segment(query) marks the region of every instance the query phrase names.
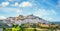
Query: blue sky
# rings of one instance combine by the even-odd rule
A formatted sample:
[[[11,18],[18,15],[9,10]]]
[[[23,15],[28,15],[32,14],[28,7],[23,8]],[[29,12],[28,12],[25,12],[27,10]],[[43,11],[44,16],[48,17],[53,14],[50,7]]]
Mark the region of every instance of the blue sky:
[[[26,16],[32,14],[39,17],[44,19],[48,21],[55,21],[59,22],[60,20],[60,0],[0,0],[0,19],[4,19],[8,17],[15,17],[19,15],[20,14]]]

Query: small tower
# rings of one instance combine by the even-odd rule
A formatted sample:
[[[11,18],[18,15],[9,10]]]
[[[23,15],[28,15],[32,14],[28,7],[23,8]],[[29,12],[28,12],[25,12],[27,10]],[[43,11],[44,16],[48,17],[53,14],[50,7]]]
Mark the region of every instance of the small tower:
[[[33,16],[33,14],[30,14],[30,16]]]
[[[23,15],[19,15],[17,18],[17,20],[20,20],[24,18]]]

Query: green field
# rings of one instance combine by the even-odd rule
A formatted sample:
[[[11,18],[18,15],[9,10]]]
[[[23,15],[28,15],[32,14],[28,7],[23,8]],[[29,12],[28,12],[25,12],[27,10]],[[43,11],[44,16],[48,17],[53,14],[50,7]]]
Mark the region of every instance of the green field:
[[[34,24],[33,25],[25,24],[19,25],[13,24],[13,26],[11,27],[7,27],[7,24],[5,28],[5,25],[1,26],[1,29],[2,27],[4,31],[54,31],[54,30],[58,28],[56,27],[44,27],[40,26],[37,24],[38,25]],[[58,30],[60,31],[60,27]]]
[[[36,29],[36,30],[33,28],[22,28],[24,29],[18,28],[7,28],[3,31],[54,31],[49,29],[50,30],[44,30]]]

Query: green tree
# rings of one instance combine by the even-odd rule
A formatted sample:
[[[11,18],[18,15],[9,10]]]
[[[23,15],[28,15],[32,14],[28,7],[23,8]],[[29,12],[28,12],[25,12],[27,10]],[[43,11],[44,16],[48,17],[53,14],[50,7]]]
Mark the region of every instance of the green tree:
[[[15,27],[19,26],[17,24],[13,24],[13,27],[17,28]]]
[[[55,23],[51,23],[51,25],[55,25]]]
[[[3,30],[4,31],[7,29],[5,28],[9,26],[7,24],[3,24],[2,26]]]
[[[34,31],[38,31],[36,29],[36,24],[35,22],[32,26],[34,29]]]
[[[24,31],[24,28],[25,24],[21,24],[20,28],[21,28],[22,31]]]

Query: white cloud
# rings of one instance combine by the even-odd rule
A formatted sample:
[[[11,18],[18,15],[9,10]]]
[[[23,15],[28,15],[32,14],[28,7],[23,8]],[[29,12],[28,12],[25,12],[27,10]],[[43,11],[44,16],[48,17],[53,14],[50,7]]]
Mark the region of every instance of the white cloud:
[[[5,12],[10,12],[14,11],[15,13],[15,11],[20,9],[16,8],[10,8],[4,7],[6,8],[2,7],[0,9],[1,10]]]
[[[15,6],[18,6],[19,5],[17,1],[15,4]]]
[[[52,13],[56,15],[57,14],[56,11],[55,12],[52,8],[51,13]]]
[[[21,7],[28,7],[26,6],[31,7],[32,7],[32,3],[28,2],[23,2],[18,6]]]
[[[23,13],[21,12],[23,11],[18,8],[5,8],[7,7],[3,8],[4,7],[0,8],[0,10],[4,11],[2,12],[11,13],[17,13],[17,15]]]
[[[22,10],[16,10],[16,11],[18,15],[21,14],[22,14]]]
[[[16,10],[17,13],[20,13],[20,10]]]
[[[8,1],[12,1],[14,0],[10,0]]]
[[[46,16],[42,17],[42,18],[48,21],[53,21],[54,18],[53,18],[49,16]]]
[[[37,11],[35,11],[34,15],[38,16],[46,20],[52,20],[54,18],[50,17],[57,14],[54,10],[50,10],[40,9]]]
[[[0,16],[0,19],[6,19],[6,17],[2,16]]]
[[[15,4],[11,4],[12,7],[19,7],[19,3],[17,2],[13,3]]]
[[[23,11],[18,9],[15,11],[19,14],[23,13],[21,12]]]
[[[8,0],[12,2],[16,1],[17,2],[19,0]]]
[[[8,6],[9,4],[9,2],[2,2],[2,6],[5,7],[3,6]]]

